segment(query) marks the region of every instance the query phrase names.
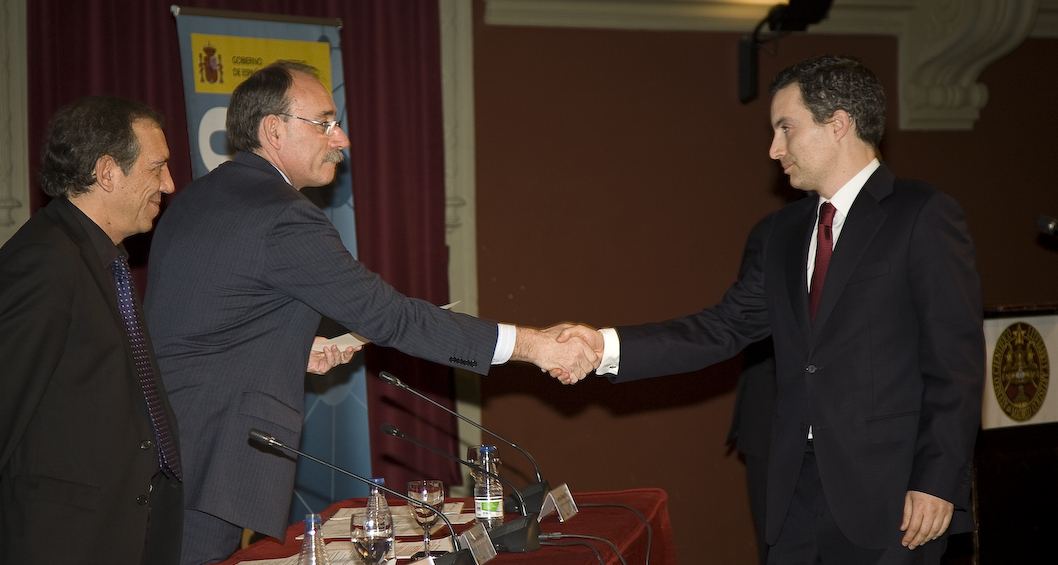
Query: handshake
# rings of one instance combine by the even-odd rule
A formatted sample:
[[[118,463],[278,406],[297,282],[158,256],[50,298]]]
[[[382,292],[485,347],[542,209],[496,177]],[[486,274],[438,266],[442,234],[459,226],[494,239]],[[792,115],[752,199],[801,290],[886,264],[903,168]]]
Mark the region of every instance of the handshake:
[[[602,334],[597,330],[589,326],[567,323],[563,323],[541,330],[518,326],[516,343],[511,360],[531,362],[564,384],[574,384],[599,367],[603,356],[604,342]]]

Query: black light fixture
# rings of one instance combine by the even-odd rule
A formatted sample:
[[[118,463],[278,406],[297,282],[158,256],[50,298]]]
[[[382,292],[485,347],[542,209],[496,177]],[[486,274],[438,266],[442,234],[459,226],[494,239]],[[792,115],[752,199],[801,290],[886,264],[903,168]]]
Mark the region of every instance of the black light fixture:
[[[811,25],[818,23],[827,17],[833,0],[790,0],[785,4],[779,4],[771,8],[766,16],[755,28],[751,36],[740,39],[739,44],[739,100],[744,104],[756,99],[758,92],[758,52],[762,44],[776,40],[791,31],[804,31]],[[765,34],[762,31],[766,23],[770,33]]]

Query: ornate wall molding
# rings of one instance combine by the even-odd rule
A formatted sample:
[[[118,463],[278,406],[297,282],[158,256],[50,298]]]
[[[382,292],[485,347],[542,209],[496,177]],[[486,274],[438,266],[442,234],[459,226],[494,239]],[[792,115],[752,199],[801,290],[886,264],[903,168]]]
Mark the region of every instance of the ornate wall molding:
[[[976,81],[986,67],[1021,44],[1032,30],[1038,8],[1037,2],[1032,0],[921,0],[907,19],[909,30],[900,41],[900,121],[902,129],[925,130],[970,130],[989,99],[987,86]]]
[[[827,20],[809,29],[808,33],[895,35],[900,43],[900,127],[908,130],[970,130],[987,101],[987,87],[976,80],[988,65],[1017,47],[1028,37],[1058,37],[1058,0],[835,0]],[[486,24],[503,25],[658,30],[681,30],[749,33],[779,0],[486,0]]]
[[[0,85],[0,244],[6,241],[29,218],[28,123],[26,44],[26,0],[0,0]]]

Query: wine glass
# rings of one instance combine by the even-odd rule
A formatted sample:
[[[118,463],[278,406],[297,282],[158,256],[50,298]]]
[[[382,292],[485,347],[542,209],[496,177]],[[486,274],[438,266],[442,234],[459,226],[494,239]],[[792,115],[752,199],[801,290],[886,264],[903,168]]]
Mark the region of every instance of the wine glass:
[[[391,519],[381,519],[377,516],[372,516],[368,513],[354,513],[352,518],[351,539],[355,552],[365,565],[379,565],[385,561],[389,555],[394,542],[394,531]]]
[[[439,480],[418,480],[409,482],[407,486],[408,496],[413,499],[421,502],[435,509],[439,512],[443,510],[445,496],[443,482]],[[438,514],[416,503],[412,508],[415,519],[423,527],[424,550],[413,555],[412,559],[422,559],[432,555],[437,556],[447,553],[446,551],[430,551],[430,530],[438,519]]]

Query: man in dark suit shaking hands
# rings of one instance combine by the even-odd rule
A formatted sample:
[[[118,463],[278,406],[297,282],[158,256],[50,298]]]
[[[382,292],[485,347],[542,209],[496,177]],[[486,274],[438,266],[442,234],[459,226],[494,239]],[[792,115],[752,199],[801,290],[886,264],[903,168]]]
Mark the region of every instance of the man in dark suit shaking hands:
[[[717,305],[685,318],[600,331],[582,326],[568,327],[563,335],[581,335],[603,356],[598,372],[618,382],[693,371],[733,356],[750,343],[771,335],[775,346],[777,396],[771,428],[766,504],[766,536],[769,564],[884,564],[939,563],[948,534],[973,529],[968,513],[972,453],[979,422],[984,369],[981,296],[973,243],[962,211],[953,199],[926,183],[898,178],[878,158],[884,123],[884,93],[875,75],[854,58],[826,56],[804,61],[781,72],[772,83],[771,121],[774,133],[769,156],[779,161],[792,186],[815,194],[776,211],[762,252]]]
[[[246,434],[252,428],[267,429],[289,446],[300,443],[305,365],[322,314],[371,341],[430,361],[486,374],[490,366],[512,360],[529,361],[546,370],[559,368],[583,376],[597,363],[595,352],[582,342],[558,344],[553,333],[489,322],[401,295],[350,255],[332,224],[299,190],[329,184],[349,142],[336,119],[335,101],[310,66],[282,61],[259,70],[234,90],[227,113],[227,136],[238,155],[180,191],[161,219],[152,244],[146,305],[148,322],[155,337],[166,386],[182,426],[186,497],[183,563],[221,561],[237,548],[243,527],[283,539],[295,476],[295,461],[251,445]]]
[[[175,564],[179,558],[182,499],[176,422],[165,394],[128,271],[123,239],[150,230],[163,194],[173,192],[162,116],[140,103],[116,98],[93,96],[61,109],[52,120],[43,152],[40,186],[52,198],[0,250],[0,564],[64,564],[68,563]]]

